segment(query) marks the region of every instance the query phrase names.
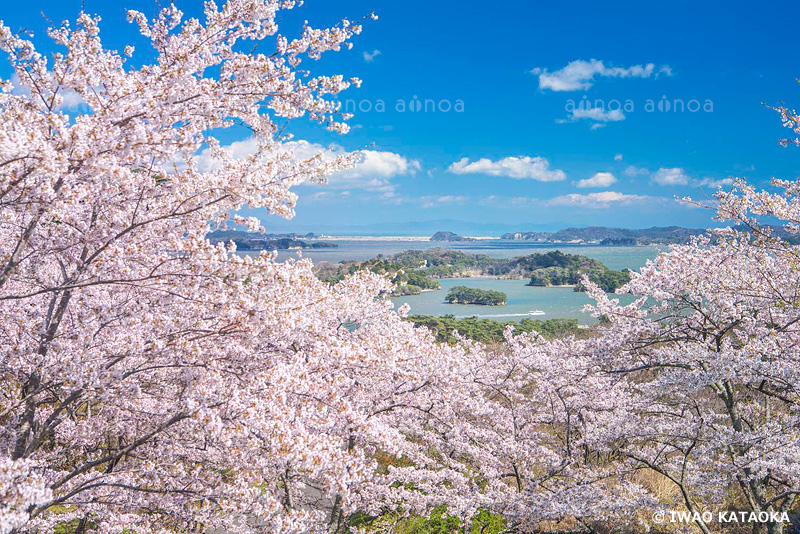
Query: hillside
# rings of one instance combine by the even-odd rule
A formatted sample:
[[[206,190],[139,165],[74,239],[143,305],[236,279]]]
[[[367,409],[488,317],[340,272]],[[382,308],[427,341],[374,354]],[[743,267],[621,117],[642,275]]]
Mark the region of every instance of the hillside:
[[[340,281],[346,276],[360,270],[368,270],[377,274],[388,275],[396,286],[393,292],[394,296],[415,295],[424,291],[440,289],[440,283],[423,270],[416,269],[412,266],[402,264],[397,262],[392,258],[380,258],[380,257],[360,262],[352,262],[332,263],[322,262],[314,265],[314,271],[317,277],[324,282],[333,283]]]
[[[600,242],[607,239],[614,240],[635,240],[637,244],[642,245],[660,243],[680,243],[687,242],[691,237],[704,234],[706,230],[700,229],[692,229],[675,226],[655,227],[644,229],[632,229],[601,227],[573,228],[564,229],[552,234],[552,240],[557,241],[571,241],[578,240],[588,242]]]

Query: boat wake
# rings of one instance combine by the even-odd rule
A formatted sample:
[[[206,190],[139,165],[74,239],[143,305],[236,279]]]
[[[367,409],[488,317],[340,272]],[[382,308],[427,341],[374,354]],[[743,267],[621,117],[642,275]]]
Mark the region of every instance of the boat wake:
[[[545,315],[545,312],[540,310],[531,310],[531,311],[524,313],[497,314],[478,315],[478,317],[492,318],[513,317],[534,316],[538,316]]]

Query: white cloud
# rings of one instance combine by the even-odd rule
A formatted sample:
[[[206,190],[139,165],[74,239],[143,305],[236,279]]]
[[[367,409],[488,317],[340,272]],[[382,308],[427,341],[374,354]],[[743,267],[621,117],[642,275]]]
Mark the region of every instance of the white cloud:
[[[448,205],[461,204],[468,199],[464,196],[440,196],[438,197],[420,197],[422,202],[421,207],[426,209],[436,207],[442,205]]]
[[[58,90],[58,95],[62,98],[62,102],[55,108],[55,111],[77,111],[79,107],[86,103],[81,95],[73,90],[62,88]],[[29,96],[31,93],[30,89],[22,84],[18,74],[13,73],[10,80],[12,86],[11,93],[17,95],[24,95]]]
[[[683,169],[678,167],[672,168],[660,168],[652,175],[651,180],[655,183],[662,186],[681,185],[685,185],[689,183],[689,177]]]
[[[598,172],[589,178],[578,181],[575,185],[579,188],[607,187],[617,182],[618,181],[612,173],[606,172]]]
[[[383,53],[380,50],[376,49],[371,52],[363,52],[363,59],[367,62],[373,62],[377,57]]]
[[[562,170],[550,168],[550,163],[546,158],[540,157],[520,156],[522,157],[507,157],[494,161],[484,157],[471,163],[466,157],[448,167],[449,172],[460,175],[469,174],[482,174],[507,177],[514,179],[531,179],[544,182],[561,181],[566,179],[566,174]]]
[[[662,74],[668,76],[673,75],[670,66],[662,66],[657,70],[653,63],[633,65],[629,67],[608,67],[600,60],[592,59],[588,61],[576,59],[561,69],[551,72],[544,68],[535,68],[531,72],[539,77],[539,89],[544,90],[549,89],[553,91],[566,91],[587,90],[601,77],[632,78],[648,78],[655,75]]]
[[[59,92],[63,100],[57,109],[60,110],[74,111],[78,108],[86,103],[80,94],[72,90],[63,90]]]
[[[660,168],[655,172],[643,167],[628,166],[623,172],[626,176],[634,177],[645,176],[649,176],[652,183],[662,186],[679,186],[690,185],[694,187],[703,187],[716,188],[733,184],[733,179],[729,178],[717,179],[709,177],[705,177],[701,179],[692,179],[685,170],[679,167],[665,168]]]
[[[623,170],[623,174],[629,177],[633,177],[648,176],[650,173],[649,169],[642,167],[637,167],[630,165]]]
[[[607,208],[613,205],[627,205],[644,202],[652,200],[652,197],[628,194],[611,191],[600,192],[587,194],[570,194],[553,198],[546,203],[551,206],[581,207],[591,209],[598,209]]]
[[[393,189],[394,185],[389,183],[391,179],[398,176],[413,175],[421,169],[420,161],[412,160],[392,152],[368,150],[362,150],[363,159],[361,163],[357,164],[354,168],[337,173],[329,178],[329,185],[336,187],[382,190]]]
[[[714,179],[712,178],[706,177],[702,179],[694,182],[693,181],[693,185],[700,187],[707,187],[716,189],[716,188],[733,185],[734,181],[733,178]]]
[[[392,152],[371,150],[361,150],[362,160],[355,167],[329,176],[326,188],[341,189],[361,189],[374,191],[391,192],[395,187],[391,180],[397,176],[413,175],[421,169],[420,162]],[[323,159],[330,161],[336,157],[347,153],[340,145],[332,145],[326,148],[321,145],[301,140],[282,143],[280,151],[293,151],[297,159],[305,160],[321,154]],[[253,137],[241,141],[233,142],[223,148],[235,159],[241,159],[256,153],[259,144]],[[198,156],[198,168],[202,171],[213,170],[217,164],[209,150],[205,149]]]
[[[557,119],[555,123],[573,123],[582,120],[596,121],[590,129],[595,130],[604,127],[605,123],[623,121],[627,118],[621,109],[607,110],[599,106],[594,107],[578,107],[570,110],[570,115],[564,119]]]
[[[620,153],[616,154],[615,155],[613,160],[618,162],[623,160],[623,155]]]
[[[513,197],[490,195],[477,200],[477,204],[497,209],[527,209],[533,206],[541,203],[540,199],[533,197]]]
[[[578,108],[572,109],[571,118],[574,121],[586,119],[602,122],[614,122],[626,120],[626,117],[620,109],[606,110],[600,107],[594,107],[585,109]]]

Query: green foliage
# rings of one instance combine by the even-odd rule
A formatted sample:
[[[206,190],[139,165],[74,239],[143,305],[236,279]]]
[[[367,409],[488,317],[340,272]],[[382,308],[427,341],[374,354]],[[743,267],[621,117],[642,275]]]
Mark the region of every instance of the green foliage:
[[[458,517],[448,514],[446,506],[437,506],[427,517],[413,516],[406,518],[399,518],[397,513],[388,513],[376,518],[371,518],[361,515],[351,517],[350,523],[351,527],[366,527],[368,532],[371,526],[375,527],[382,525],[391,524],[391,532],[398,534],[451,534],[464,532],[463,523]],[[482,510],[472,520],[470,526],[470,534],[498,534],[506,530],[506,523],[502,516]]]
[[[548,338],[558,338],[570,335],[579,335],[586,331],[579,328],[577,319],[552,319],[542,320],[526,318],[517,323],[513,322],[504,322],[475,317],[461,318],[457,319],[454,315],[446,315],[439,317],[420,315],[410,315],[407,319],[416,326],[425,326],[436,335],[437,341],[451,343],[455,343],[454,331],[458,331],[463,336],[485,344],[492,344],[502,342],[505,328],[509,325],[514,326],[514,334],[537,332]]]
[[[402,289],[404,285],[415,286],[420,290],[439,289],[441,285],[434,279],[485,275],[510,278],[530,278],[530,286],[576,285],[576,291],[585,290],[580,284],[581,277],[585,275],[610,293],[628,281],[628,272],[613,271],[597,260],[574,254],[566,254],[558,250],[508,259],[494,258],[480,254],[470,254],[458,251],[435,248],[423,251],[407,251],[388,257],[379,257],[361,262],[334,264],[320,264],[315,267],[317,275],[321,280],[332,283],[338,282],[346,275],[364,269],[380,274],[389,274],[399,287],[395,294],[401,295],[418,294],[415,288]]]
[[[533,271],[529,285],[534,286],[553,286],[575,284],[579,275],[579,272],[562,267],[545,267]]]
[[[447,515],[445,506],[440,506],[433,510],[429,517],[413,517],[402,521],[397,525],[396,534],[450,534],[461,531],[461,522],[456,516]]]
[[[336,283],[342,280],[346,276],[362,270],[368,270],[377,274],[390,275],[392,282],[398,286],[393,294],[397,296],[414,295],[418,294],[423,290],[433,290],[440,289],[440,283],[429,275],[422,271],[409,270],[408,266],[395,262],[391,258],[379,257],[361,262],[356,262],[344,264],[319,264],[315,266],[315,273],[320,280],[329,283]]]
[[[395,296],[400,296],[417,295],[422,292],[422,288],[416,285],[410,284],[405,284],[397,287],[392,294]]]
[[[464,286],[455,286],[449,290],[445,298],[445,301],[452,304],[473,304],[497,306],[505,305],[507,301],[507,295],[503,292],[492,290],[486,290]]]
[[[492,513],[482,509],[475,518],[473,518],[470,530],[471,534],[498,534],[506,530],[506,520],[500,515]]]
[[[575,285],[575,291],[584,291],[585,289],[580,281],[585,274],[593,282],[597,284],[606,292],[612,292],[629,281],[629,273],[625,271],[613,271],[600,262],[581,256],[564,254],[559,251],[555,251],[542,255],[532,255],[539,257],[533,258],[529,257],[519,258],[521,260],[530,258],[535,261],[527,264],[532,270],[529,286]]]
[[[430,276],[420,272],[413,272],[409,273],[403,273],[405,276],[405,280],[406,284],[413,285],[425,289],[433,290],[440,289],[441,286],[439,282],[435,280]]]
[[[83,526],[81,526],[81,519],[76,518],[69,521],[58,523],[53,527],[52,532],[54,534],[73,534],[79,531],[83,532],[94,531],[97,527],[96,523],[92,521],[86,520]],[[123,528],[122,534],[132,534],[132,531]]]
[[[485,275],[507,277],[530,277],[532,286],[578,285],[578,291],[584,290],[579,284],[582,275],[586,275],[608,292],[613,291],[628,281],[628,272],[611,270],[599,261],[580,255],[563,253],[559,250],[507,259],[494,258],[479,254],[469,254],[458,251],[439,249],[431,249],[424,251],[407,251],[393,256],[392,261],[407,268],[415,268],[431,277],[442,278],[476,275]]]
[[[607,269],[607,270],[591,273],[589,277],[591,281],[598,285],[604,292],[612,292],[623,285],[630,281],[630,276],[629,271],[618,271]],[[580,282],[575,288],[575,291],[581,291],[585,290]]]

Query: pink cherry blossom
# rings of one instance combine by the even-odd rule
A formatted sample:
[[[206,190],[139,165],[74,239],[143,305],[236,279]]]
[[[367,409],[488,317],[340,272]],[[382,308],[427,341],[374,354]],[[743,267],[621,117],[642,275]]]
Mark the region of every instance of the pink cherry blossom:
[[[0,95],[0,315],[3,339],[0,355],[0,527],[3,533],[44,531],[74,519],[80,530],[153,532],[189,528],[213,528],[233,532],[309,532],[342,527],[353,510],[374,509],[387,499],[421,513],[447,496],[400,489],[399,485],[412,480],[421,487],[476,487],[461,473],[432,460],[409,474],[377,471],[376,452],[421,459],[426,449],[417,432],[432,415],[429,405],[464,374],[466,350],[435,343],[433,337],[404,321],[378,295],[390,286],[381,276],[359,273],[332,287],[315,279],[308,260],[276,262],[273,253],[240,257],[233,246],[212,246],[205,236],[211,228],[222,227],[245,205],[290,218],[297,198],[290,188],[307,181],[319,181],[358,162],[358,154],[300,159],[282,146],[281,121],[304,117],[339,132],[348,129],[332,96],[361,82],[339,76],[309,77],[297,66],[343,47],[362,27],[350,21],[322,31],[306,25],[295,40],[278,35],[278,14],[296,3],[284,0],[230,0],[222,6],[207,1],[204,20],[188,19],[172,4],[152,20],[133,10],[128,16],[152,47],[155,61],[134,68],[126,58],[141,53],[129,45],[122,54],[103,47],[99,20],[83,13],[74,28],[66,24],[49,32],[61,51],[48,58],[0,24],[0,47],[8,56],[24,90],[11,92],[7,83]],[[235,159],[213,134],[236,123],[250,128],[258,150],[246,159]],[[59,107],[65,94],[78,95],[86,108],[70,114]],[[260,222],[235,216],[232,221],[260,231]],[[248,53],[258,41],[275,53]],[[200,152],[214,159],[207,169],[198,164]]]

